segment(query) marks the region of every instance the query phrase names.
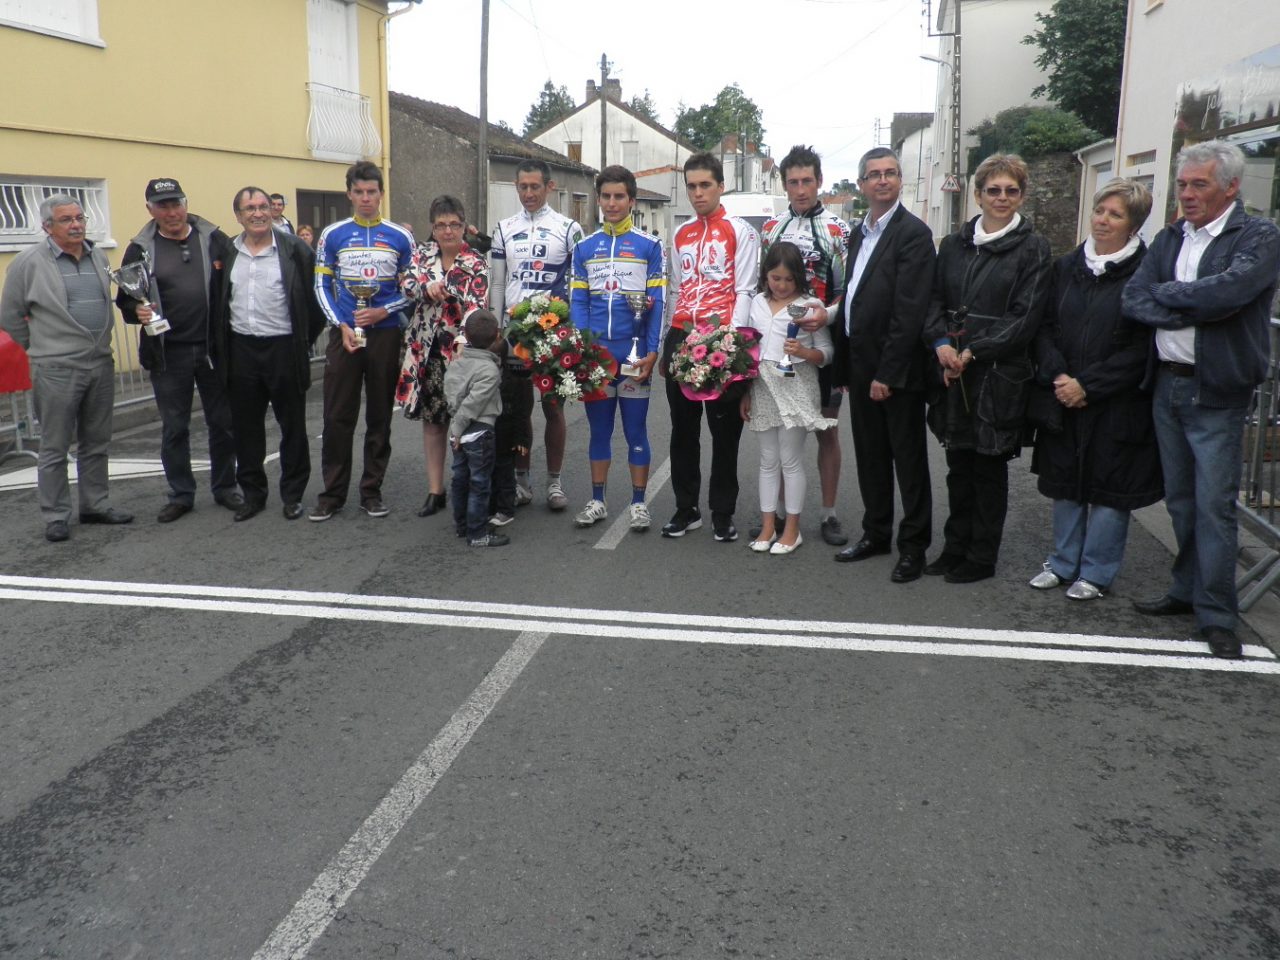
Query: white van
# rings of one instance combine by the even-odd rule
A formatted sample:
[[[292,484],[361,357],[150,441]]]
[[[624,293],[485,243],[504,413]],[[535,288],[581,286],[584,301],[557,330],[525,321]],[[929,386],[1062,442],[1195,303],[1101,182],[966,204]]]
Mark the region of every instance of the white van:
[[[720,198],[727,215],[740,217],[748,222],[758,233],[768,220],[785,213],[788,201],[786,197],[760,193],[726,193]]]

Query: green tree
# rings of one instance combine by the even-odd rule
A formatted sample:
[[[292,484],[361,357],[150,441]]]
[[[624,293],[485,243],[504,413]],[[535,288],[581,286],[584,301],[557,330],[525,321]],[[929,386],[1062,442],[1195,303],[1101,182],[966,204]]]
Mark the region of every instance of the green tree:
[[[1023,38],[1022,43],[1041,48],[1034,63],[1048,74],[1047,82],[1032,90],[1032,96],[1044,96],[1063,109],[1075,113],[1089,126],[1105,136],[1114,136],[1117,127],[1126,22],[1126,0],[1056,0],[1049,12],[1035,15],[1042,28]]]
[[[562,85],[557,89],[549,79],[541,91],[538,99],[531,107],[525,119],[522,135],[527,137],[532,133],[542,130],[561,118],[573,112],[576,108],[576,103],[568,88]]]
[[[627,104],[631,109],[655,123],[660,123],[656,104],[650,94],[649,90],[646,88],[643,95],[634,95]]]
[[[713,102],[694,109],[688,108],[681,104],[673,131],[681,138],[700,149],[709,149],[719,143],[723,136],[734,133],[745,133],[748,140],[758,144],[763,140],[764,132],[760,108],[745,94],[736,82],[720,90]]]
[[[983,158],[994,153],[1016,153],[1028,160],[1048,153],[1075,150],[1100,138],[1098,133],[1085,125],[1075,114],[1052,107],[1023,106],[1004,110],[968,131],[968,135],[978,137],[978,144],[970,150],[968,169],[972,172]]]

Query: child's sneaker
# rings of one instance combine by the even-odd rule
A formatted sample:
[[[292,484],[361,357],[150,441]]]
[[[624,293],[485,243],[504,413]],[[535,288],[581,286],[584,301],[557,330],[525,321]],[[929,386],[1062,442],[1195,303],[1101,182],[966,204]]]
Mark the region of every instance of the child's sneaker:
[[[525,506],[531,503],[533,499],[533,495],[531,489],[527,486],[517,481],[516,486],[515,503],[516,507]]]
[[[642,502],[631,504],[629,510],[629,528],[635,532],[644,532],[648,530],[651,524],[651,518],[646,504]]]
[[[508,545],[511,539],[506,535],[492,530],[480,538],[468,540],[469,547],[496,547]]]
[[[596,499],[592,499],[586,505],[574,518],[575,526],[582,528],[589,527],[599,521],[608,518],[606,503]]]
[[[498,512],[491,516],[488,521],[491,526],[496,527],[501,527],[512,523],[515,519],[513,515],[502,512]]]
[[[561,481],[557,479],[553,479],[548,482],[547,491],[547,501],[549,509],[553,511],[561,511],[567,508],[568,504],[567,496],[564,494]]]

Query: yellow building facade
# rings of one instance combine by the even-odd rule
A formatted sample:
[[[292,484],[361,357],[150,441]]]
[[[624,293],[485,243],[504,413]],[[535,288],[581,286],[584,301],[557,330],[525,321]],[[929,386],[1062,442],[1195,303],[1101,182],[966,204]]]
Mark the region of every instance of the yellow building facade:
[[[43,238],[37,211],[40,200],[53,192],[71,192],[83,198],[91,238],[105,249],[114,264],[148,216],[143,197],[146,182],[153,177],[175,177],[187,192],[189,209],[233,233],[238,230],[230,205],[237,189],[249,183],[286,196],[289,219],[320,226],[350,214],[343,194],[345,169],[357,159],[371,159],[386,169],[389,155],[386,74],[387,21],[417,0],[29,0],[0,0],[0,88],[6,92],[0,117],[0,280],[13,255]]]

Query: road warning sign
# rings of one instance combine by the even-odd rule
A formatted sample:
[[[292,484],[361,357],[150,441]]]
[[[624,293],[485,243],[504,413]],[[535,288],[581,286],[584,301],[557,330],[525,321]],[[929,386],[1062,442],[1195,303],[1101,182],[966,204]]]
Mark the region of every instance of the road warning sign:
[[[960,193],[963,189],[960,179],[956,174],[948,174],[945,178],[941,188],[942,192]]]

